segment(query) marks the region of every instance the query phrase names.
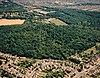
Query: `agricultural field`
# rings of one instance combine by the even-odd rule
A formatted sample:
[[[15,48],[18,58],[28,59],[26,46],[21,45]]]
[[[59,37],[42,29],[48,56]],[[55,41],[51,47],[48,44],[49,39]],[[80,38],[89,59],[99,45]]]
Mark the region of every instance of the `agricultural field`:
[[[0,26],[5,25],[15,25],[22,24],[26,21],[24,20],[16,19],[10,20],[12,19],[0,19]]]

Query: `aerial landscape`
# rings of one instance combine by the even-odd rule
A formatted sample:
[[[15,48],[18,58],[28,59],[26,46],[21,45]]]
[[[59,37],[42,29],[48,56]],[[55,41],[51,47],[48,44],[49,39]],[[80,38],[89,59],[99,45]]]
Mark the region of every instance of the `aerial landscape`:
[[[100,0],[0,0],[0,78],[100,78]]]

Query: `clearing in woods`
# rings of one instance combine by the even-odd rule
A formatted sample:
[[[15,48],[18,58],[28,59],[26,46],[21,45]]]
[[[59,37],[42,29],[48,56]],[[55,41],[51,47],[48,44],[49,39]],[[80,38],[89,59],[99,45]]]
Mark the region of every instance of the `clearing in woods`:
[[[50,12],[44,11],[41,9],[34,9],[34,11],[44,14],[48,14]]]
[[[25,20],[17,19],[0,19],[0,26],[5,25],[13,25],[22,24],[26,21]]]
[[[52,23],[56,25],[68,25],[66,23],[58,19],[54,18],[48,18],[50,19],[45,19],[45,21],[43,22],[48,23]]]

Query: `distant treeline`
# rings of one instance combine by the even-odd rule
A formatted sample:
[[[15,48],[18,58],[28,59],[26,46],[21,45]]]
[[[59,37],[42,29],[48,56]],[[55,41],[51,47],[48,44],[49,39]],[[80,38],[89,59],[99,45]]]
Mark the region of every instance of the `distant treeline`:
[[[0,3],[0,12],[9,12],[7,11],[12,12],[17,12],[15,11],[19,12],[23,12],[27,10],[23,9],[24,7],[18,4],[11,2],[12,1],[8,2],[2,1],[2,3]]]
[[[54,8],[44,7],[41,9],[48,11],[56,11],[52,13],[52,12],[46,15],[45,18],[48,17],[49,17],[57,18],[67,23],[68,24],[74,24],[86,26],[96,26],[100,27],[100,12],[92,11],[88,11],[73,9],[62,9]]]
[[[65,4],[65,6],[100,6],[100,4],[98,3],[81,3],[77,4]]]

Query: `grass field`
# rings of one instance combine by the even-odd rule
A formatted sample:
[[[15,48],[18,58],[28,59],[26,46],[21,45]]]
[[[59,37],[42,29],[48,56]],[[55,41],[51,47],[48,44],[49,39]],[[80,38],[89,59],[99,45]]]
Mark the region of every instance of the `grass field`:
[[[67,25],[67,24],[60,20],[55,18],[50,18],[46,20],[45,23],[52,23],[56,25]]]
[[[44,14],[48,14],[49,12],[41,10],[42,9],[34,9],[34,11]]]
[[[80,54],[83,55],[88,55],[92,53],[92,51],[94,55],[95,54],[99,51],[97,51],[96,46],[100,46],[100,43],[96,43],[96,45],[86,50],[82,53]]]

